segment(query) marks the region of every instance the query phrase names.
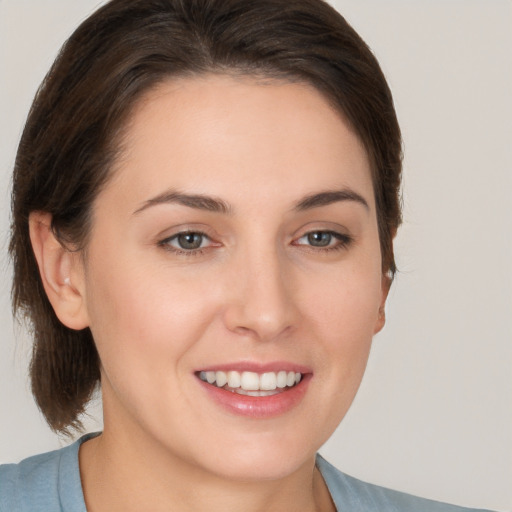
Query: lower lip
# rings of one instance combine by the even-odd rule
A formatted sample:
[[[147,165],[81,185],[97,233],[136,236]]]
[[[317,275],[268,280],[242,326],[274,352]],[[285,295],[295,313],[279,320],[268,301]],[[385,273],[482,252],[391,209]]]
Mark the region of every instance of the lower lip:
[[[305,395],[311,377],[311,373],[303,376],[299,384],[273,395],[256,397],[243,395],[212,385],[200,380],[199,381],[203,388],[214,401],[229,412],[239,415],[254,418],[272,418],[287,413],[299,404]]]

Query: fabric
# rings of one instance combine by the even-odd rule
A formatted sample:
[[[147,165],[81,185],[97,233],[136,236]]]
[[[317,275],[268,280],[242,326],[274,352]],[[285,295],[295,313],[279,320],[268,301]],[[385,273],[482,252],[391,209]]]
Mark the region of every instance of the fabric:
[[[87,512],[82,491],[78,459],[78,451],[81,444],[97,434],[88,434],[69,446],[61,449],[28,458],[19,463],[0,466],[0,512]]]
[[[407,494],[364,482],[341,472],[318,455],[316,463],[326,483],[338,511],[363,512],[491,512],[487,511],[466,508],[417,497]]]
[[[98,434],[88,434],[66,448],[28,458],[18,464],[0,465],[0,512],[86,512],[79,471],[78,452],[81,443]],[[441,503],[416,497],[363,482],[340,472],[318,454],[317,465],[326,483],[338,511],[365,512],[483,512]]]

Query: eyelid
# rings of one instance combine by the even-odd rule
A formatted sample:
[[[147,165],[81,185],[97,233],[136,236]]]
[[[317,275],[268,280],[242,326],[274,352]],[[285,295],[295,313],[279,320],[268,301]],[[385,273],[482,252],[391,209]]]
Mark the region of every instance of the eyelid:
[[[300,236],[294,238],[291,244],[315,252],[326,252],[334,250],[338,250],[347,249],[354,241],[354,237],[348,233],[339,231],[340,230],[325,228],[313,228],[302,232]],[[337,241],[334,245],[330,244],[326,246],[315,246],[308,243],[297,243],[302,239],[314,233],[320,233],[329,234]]]
[[[161,230],[155,235],[154,240],[158,243],[172,238],[181,234],[190,233],[197,233],[205,236],[211,239],[215,239],[217,236],[216,234],[208,225],[196,223],[180,223],[180,224],[172,226],[167,227]]]
[[[220,247],[224,244],[217,241],[218,237],[212,233],[208,226],[184,224],[164,231],[157,238],[156,245],[172,253],[180,255],[197,255],[216,247]],[[344,229],[339,226],[334,227],[322,226],[315,227],[310,225],[310,227],[304,227],[299,231],[300,235],[292,238],[290,245],[318,253],[336,250],[347,249],[354,241],[354,236],[350,234]],[[200,235],[203,239],[200,247],[194,248],[183,248],[172,245],[171,242],[181,236],[179,235],[194,234]],[[308,243],[301,243],[300,240],[314,233],[323,233],[331,235],[336,243],[332,244],[331,240],[327,246],[315,245]],[[207,246],[202,246],[203,242],[207,242]]]
[[[179,255],[191,256],[200,254],[212,248],[221,246],[222,244],[216,241],[215,236],[207,226],[181,225],[175,227],[172,229],[165,230],[162,234],[157,237],[156,244],[159,247],[169,252]],[[189,249],[182,248],[174,246],[170,242],[177,239],[181,235],[185,235],[188,234],[198,234],[209,242],[207,246]]]
[[[204,239],[212,241],[211,240],[211,239],[206,233],[195,230],[188,230],[184,231],[181,231],[167,237],[160,241],[159,242],[160,245],[167,245],[172,241],[183,235],[187,235],[192,234],[201,236]],[[190,252],[194,249],[191,249],[186,252]]]

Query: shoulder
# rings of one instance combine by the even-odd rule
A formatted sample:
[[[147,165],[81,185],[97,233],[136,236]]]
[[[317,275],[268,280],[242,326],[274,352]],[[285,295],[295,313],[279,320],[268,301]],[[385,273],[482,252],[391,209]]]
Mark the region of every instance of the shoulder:
[[[58,482],[59,464],[63,449],[35,456],[24,460],[18,464],[0,465],[0,511],[24,511],[30,509],[31,504],[37,504],[42,509],[53,510],[59,502],[58,493]]]
[[[376,485],[367,483],[345,474],[338,470],[318,455],[317,460],[317,466],[325,481],[334,502],[338,510],[350,510],[354,512],[407,512],[411,511],[420,512],[491,512],[482,510],[470,509],[414,496],[409,494],[393,490]]]
[[[91,436],[85,436],[72,444],[61,449],[27,458],[17,464],[0,465],[0,512],[27,512],[36,510],[85,512],[85,508],[81,486],[78,459],[78,452],[80,444]]]

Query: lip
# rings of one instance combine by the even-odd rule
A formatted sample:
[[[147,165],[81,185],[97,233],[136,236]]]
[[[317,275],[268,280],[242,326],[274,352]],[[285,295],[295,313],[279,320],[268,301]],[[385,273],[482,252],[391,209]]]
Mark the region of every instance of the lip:
[[[215,386],[201,380],[197,376],[197,381],[207,395],[209,399],[229,413],[250,418],[259,419],[274,418],[285,414],[300,404],[306,393],[308,386],[313,374],[309,368],[299,365],[283,362],[275,362],[267,364],[245,362],[241,363],[218,365],[203,368],[197,371],[227,371],[232,370],[241,372],[246,371],[261,373],[284,370],[302,373],[302,379],[298,384],[290,388],[286,388],[282,391],[274,395],[259,397],[243,395]]]
[[[241,361],[243,362],[238,362],[215,365],[207,367],[203,367],[195,369],[195,373],[199,373],[201,371],[229,371],[231,370],[240,372],[247,371],[259,373],[285,371],[289,372],[292,371],[296,373],[307,374],[312,374],[312,369],[306,366],[284,361],[278,361],[266,363],[262,363],[247,361]]]

